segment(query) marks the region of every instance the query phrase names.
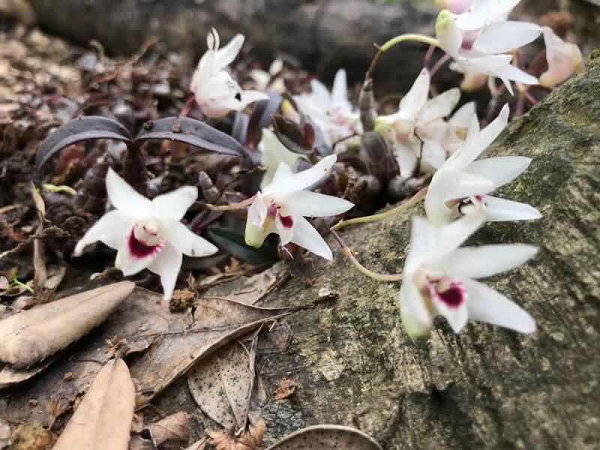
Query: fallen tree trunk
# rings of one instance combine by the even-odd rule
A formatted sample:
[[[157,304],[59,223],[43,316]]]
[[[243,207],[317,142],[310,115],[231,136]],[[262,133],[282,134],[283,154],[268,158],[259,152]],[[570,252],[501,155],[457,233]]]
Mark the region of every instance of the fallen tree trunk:
[[[156,35],[169,49],[194,56],[195,61],[206,48],[206,36],[212,26],[217,28],[224,43],[238,32],[246,35],[248,47],[252,46],[252,54],[268,64],[277,52],[282,52],[298,59],[303,67],[331,79],[338,67],[347,67],[351,80],[360,82],[375,52],[374,43],[381,44],[397,34],[408,32],[432,34],[437,9],[432,2],[352,0],[305,1],[289,0],[211,0],[200,2],[181,0],[111,0],[84,2],[77,0],[29,0],[36,13],[38,25],[44,30],[87,46],[91,39],[99,40],[110,53],[129,54],[137,52],[149,37]],[[379,68],[396,90],[410,87],[422,66],[422,59],[427,49],[424,44],[406,44],[400,50],[391,52]]]
[[[598,422],[600,355],[600,239],[598,224],[600,220],[600,51],[595,52],[587,72],[565,84],[524,117],[513,123],[490,151],[489,155],[522,155],[534,158],[529,170],[501,193],[508,198],[533,204],[545,215],[540,221],[489,224],[472,239],[474,244],[523,242],[539,246],[541,250],[533,262],[487,283],[528,309],[538,323],[538,331],[530,337],[492,326],[471,323],[461,334],[455,336],[445,323],[438,322],[429,342],[413,342],[401,327],[398,305],[399,285],[378,283],[355,271],[338,251],[334,262],[296,263],[292,267],[295,277],[283,288],[271,294],[269,305],[304,305],[315,303],[315,309],[294,314],[290,320],[295,337],[288,352],[264,357],[256,366],[261,368],[269,400],[263,410],[269,440],[304,426],[324,422],[354,426],[376,437],[386,449],[593,449],[600,441]],[[424,213],[419,206],[403,217],[346,230],[343,237],[367,266],[381,272],[398,272],[403,265],[408,243],[410,215]],[[188,410],[200,424],[205,420],[190,396],[184,379],[158,398],[158,407],[165,411]],[[284,377],[299,381],[298,392],[288,399],[276,401],[272,392]],[[319,302],[318,292],[324,288],[332,292],[330,298]]]

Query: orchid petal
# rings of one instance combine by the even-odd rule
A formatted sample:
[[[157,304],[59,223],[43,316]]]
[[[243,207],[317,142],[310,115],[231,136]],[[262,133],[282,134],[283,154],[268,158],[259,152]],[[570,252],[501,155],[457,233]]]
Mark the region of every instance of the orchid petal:
[[[534,246],[522,244],[499,244],[497,245],[487,245],[479,247],[471,247],[459,248],[444,258],[442,265],[439,268],[446,274],[450,276],[473,278],[484,278],[513,269],[521,265],[531,258],[537,253],[538,249]]]
[[[413,283],[405,279],[402,283],[399,296],[401,317],[404,328],[409,337],[413,338],[418,338],[428,336],[431,330],[433,324],[433,320],[426,307],[422,299],[419,291]]]
[[[166,220],[167,230],[167,241],[180,252],[188,256],[199,257],[211,255],[217,252],[218,248],[203,238],[191,231],[190,229],[180,222],[175,220]]]
[[[575,44],[566,42],[556,35],[550,27],[543,27],[543,32],[546,49],[546,57],[548,64],[548,70],[540,76],[540,84],[545,87],[550,88],[567,80],[573,73],[581,70],[583,63],[583,58],[580,48]]]
[[[116,268],[122,271],[124,276],[130,276],[135,274],[148,267],[158,256],[164,248],[164,245],[157,245],[154,251],[142,257],[139,257],[131,253],[128,242],[124,247],[119,248],[115,261],[115,268]]]
[[[539,84],[539,80],[535,77],[514,66],[510,64],[505,65],[505,66],[498,69],[493,73],[491,75],[501,78],[508,88],[507,80],[511,80],[522,84],[531,85],[535,85]]]
[[[536,325],[534,319],[523,309],[515,303],[496,291],[483,284],[473,280],[467,279],[463,281],[469,294],[469,300],[467,305],[469,316],[471,319],[497,325],[523,333],[533,333],[536,329]]]
[[[516,156],[507,156],[505,157],[496,157],[479,160],[473,162],[467,166],[466,171],[472,174],[484,177],[493,182],[496,188],[511,182],[526,170],[530,164],[532,160],[531,158]]]
[[[423,145],[423,150],[421,160],[421,164],[428,166],[434,171],[440,168],[443,164],[445,162],[446,156],[445,150],[441,144],[437,142],[426,140]]]
[[[331,96],[326,86],[322,83],[315,79],[311,79],[312,101],[316,102],[322,110],[327,110],[330,106],[331,100]]]
[[[290,212],[285,212],[280,209],[279,213],[275,219],[275,225],[276,233],[279,235],[282,245],[285,245],[291,242],[294,236],[297,221],[299,216],[292,216]],[[284,217],[286,221],[284,225]]]
[[[521,47],[535,40],[541,34],[541,29],[538,25],[531,23],[512,21],[504,21],[492,24],[483,30],[473,45],[474,49],[480,52],[493,54],[500,53],[505,53],[517,48]]]
[[[485,128],[478,133],[472,134],[470,129],[464,145],[448,160],[454,169],[463,169],[475,160],[482,152],[486,150],[505,128],[508,122],[509,110],[508,105],[505,105],[498,116]]]
[[[417,120],[417,127],[435,120],[448,116],[456,106],[460,99],[460,89],[456,88],[448,90],[437,96],[427,101],[420,114]]]
[[[432,295],[432,302],[438,313],[444,317],[454,332],[459,333],[467,323],[468,319],[468,311],[467,307],[468,299],[462,301],[462,303],[457,307],[453,307],[448,305],[439,299],[437,295]]]
[[[295,223],[294,230],[294,234],[291,241],[295,244],[306,249],[315,254],[322,257],[327,260],[332,260],[333,256],[330,248],[328,245],[316,229],[304,218],[300,216],[294,217]]]
[[[130,232],[136,219],[129,216],[118,210],[112,210],[100,218],[84,235],[78,242],[74,251],[74,256],[80,256],[84,248],[88,245],[97,241],[101,241],[108,246],[114,249],[118,249],[124,247],[128,233]]]
[[[109,200],[115,208],[121,210],[134,217],[146,217],[151,216],[153,211],[152,202],[137,192],[110,167],[106,176],[106,186]]]
[[[230,40],[228,44],[221,48],[216,52],[215,65],[216,69],[220,71],[224,69],[232,63],[236,58],[240,51],[245,39],[243,35],[238,33]]]
[[[285,198],[281,200],[294,215],[300,215],[306,217],[321,217],[334,216],[345,212],[352,208],[354,204],[344,199],[329,195],[322,194],[309,191],[299,191],[288,194]]]
[[[521,0],[474,0],[467,12],[460,14],[454,16],[458,27],[462,30],[468,31],[473,30],[477,30],[485,26],[497,21],[503,20],[518,3]]]
[[[248,222],[252,224],[257,227],[262,227],[267,217],[268,211],[268,207],[264,197],[259,191],[255,197],[251,205],[248,209],[247,218]]]
[[[257,101],[268,100],[269,96],[265,93],[260,91],[254,90],[245,90],[241,92],[240,109],[244,108],[248,105]]]
[[[476,102],[472,101],[465,104],[458,109],[451,117],[448,122],[452,127],[468,129],[474,116],[476,115]]]
[[[401,176],[405,178],[409,178],[413,176],[417,167],[418,158],[415,152],[412,147],[416,146],[420,152],[420,143],[410,144],[400,143],[396,143],[395,147],[395,154],[400,170]]]
[[[182,263],[182,253],[170,244],[166,244],[160,253],[148,267],[149,270],[160,276],[161,282],[163,289],[163,297],[164,301],[168,301],[171,299]]]
[[[343,69],[339,69],[336,74],[334,79],[331,97],[331,101],[333,106],[345,106],[348,102],[348,97],[347,82],[346,71]]]
[[[153,216],[166,219],[173,219],[177,221],[181,220],[189,208],[196,200],[198,196],[198,190],[196,187],[188,186],[184,186],[166,194],[159,195],[152,200],[154,211]]]
[[[333,167],[337,160],[337,155],[329,155],[321,160],[311,168],[294,174],[292,174],[291,169],[284,163],[280,163],[275,175],[273,181],[262,193],[276,193],[278,197],[289,193],[311,188],[329,176]]]
[[[438,229],[438,236],[436,246],[436,260],[440,260],[457,249],[485,223],[485,215],[473,214],[465,216]]]
[[[400,119],[407,119],[414,120],[418,113],[424,106],[426,104],[429,93],[430,81],[430,76],[428,70],[423,68],[413,85],[406,95],[400,101],[398,114]]]
[[[427,220],[421,217],[413,216],[411,230],[411,234],[409,252],[406,258],[404,271],[409,277],[422,262],[424,258],[434,250],[437,238],[437,229]]]
[[[298,159],[302,157],[301,155],[291,151],[281,143],[274,133],[269,129],[263,129],[263,133],[261,143],[258,147],[262,150],[261,159],[261,163],[266,169],[261,185],[262,189],[272,182],[278,166],[281,161],[286,164],[291,168],[295,166]]]
[[[528,220],[534,220],[542,217],[541,213],[535,208],[528,204],[512,201],[490,196],[485,196],[485,203],[486,207],[485,211],[487,220],[492,222],[499,221]]]

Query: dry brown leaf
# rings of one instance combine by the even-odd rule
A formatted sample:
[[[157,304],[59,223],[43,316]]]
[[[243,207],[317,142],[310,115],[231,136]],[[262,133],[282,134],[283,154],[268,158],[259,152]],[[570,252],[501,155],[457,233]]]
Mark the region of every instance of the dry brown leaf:
[[[252,370],[249,352],[239,343],[233,343],[226,347],[218,350],[209,357],[201,361],[188,372],[188,384],[193,397],[204,413],[227,430],[244,428],[247,416],[252,391],[254,374]]]
[[[109,361],[100,371],[62,433],[52,450],[127,450],[129,445],[131,424],[133,419],[135,396],[135,388],[126,364],[122,359]]]
[[[148,425],[145,429],[149,435],[155,447],[169,441],[186,443],[189,441],[191,432],[190,423],[190,416],[185,412],[180,412],[170,415],[159,421]]]
[[[282,400],[288,398],[294,394],[299,386],[299,383],[295,380],[287,378],[283,378],[279,383],[276,389],[275,394],[275,400]]]
[[[263,440],[265,429],[264,421],[260,420],[256,426],[251,426],[249,430],[244,432],[239,436],[237,437],[230,432],[223,431],[211,432],[206,433],[210,436],[210,442],[215,446],[216,450],[259,450],[263,449]]]
[[[167,330],[171,315],[165,302],[156,303],[159,295],[137,287],[128,298],[122,302],[111,317],[93,337],[89,339],[67,358],[61,358],[38,377],[35,383],[29,383],[17,391],[6,389],[0,392],[0,404],[7,405],[1,415],[12,422],[35,422],[48,425],[58,416],[72,409],[74,400],[90,386],[99,370],[111,357],[113,353],[109,347],[109,341],[125,343],[119,350],[122,356],[145,350]],[[11,381],[21,381],[25,372],[25,379],[33,376],[26,371],[9,371],[5,368],[0,374],[0,385],[7,385]],[[29,403],[29,399],[37,399],[38,407],[32,407]],[[38,368],[39,364],[29,371]]]
[[[281,440],[266,450],[336,450],[340,449],[349,450],[383,450],[381,446],[372,438],[368,435],[356,429],[344,426],[334,425],[316,425],[299,430],[285,437]]]
[[[208,298],[213,296],[231,300],[250,305],[255,305],[265,298],[271,292],[286,281],[290,275],[286,266],[281,263],[277,263],[270,268],[262,272],[249,277],[245,276],[221,285],[215,286],[208,290],[205,294]]]
[[[80,338],[104,321],[133,290],[135,286],[133,282],[124,281],[71,296],[18,313],[0,322],[0,360],[10,364],[16,369],[26,368],[54,354]]]
[[[197,441],[185,449],[186,450],[205,450],[206,446],[207,445],[209,441],[209,437],[203,437],[203,438]]]
[[[18,426],[13,430],[11,438],[12,444],[9,448],[11,450],[49,450],[55,442],[57,437],[53,432],[37,424],[23,424]]]
[[[138,406],[144,405],[176,379],[185,373],[201,359],[208,357],[212,352],[260,327],[266,323],[272,322],[289,314],[290,309],[272,309],[255,307],[224,299],[199,299],[197,307],[196,322],[190,327],[188,317],[173,314],[169,326],[169,331],[160,342],[150,348],[150,350],[140,357],[131,368],[132,374],[139,382],[141,387],[137,402]]]
[[[11,444],[11,428],[9,424],[9,423],[2,419],[0,419],[0,450],[3,450]]]

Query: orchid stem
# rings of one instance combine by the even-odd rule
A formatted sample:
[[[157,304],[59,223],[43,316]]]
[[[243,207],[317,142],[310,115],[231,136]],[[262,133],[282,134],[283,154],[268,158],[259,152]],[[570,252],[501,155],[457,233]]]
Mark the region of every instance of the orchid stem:
[[[373,59],[369,68],[366,74],[366,79],[372,78],[372,74],[381,56],[388,50],[398,44],[411,41],[424,43],[434,47],[440,47],[440,44],[438,40],[429,36],[409,33],[410,34],[405,34],[399,35],[389,40],[380,47],[378,47],[378,51]]]
[[[380,274],[372,271],[363,266],[355,257],[350,249],[344,242],[337,232],[332,229],[331,231],[333,235],[340,245],[344,254],[348,259],[360,272],[369,277],[378,281],[387,282],[396,282],[402,280],[402,274]]]
[[[241,202],[232,204],[224,205],[216,205],[205,203],[201,205],[204,208],[213,211],[233,211],[245,209],[253,202],[254,196]]]
[[[331,228],[332,232],[353,224],[374,222],[398,215],[419,202],[424,198],[427,191],[427,186],[418,191],[415,195],[405,202],[390,210],[383,213],[340,221],[336,225]]]

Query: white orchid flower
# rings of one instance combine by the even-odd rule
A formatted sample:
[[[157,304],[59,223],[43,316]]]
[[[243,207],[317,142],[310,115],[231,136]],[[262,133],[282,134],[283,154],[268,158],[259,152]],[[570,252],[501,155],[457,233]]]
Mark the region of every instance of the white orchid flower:
[[[435,0],[437,7],[442,10],[446,9],[455,14],[458,14],[466,12],[472,4],[473,0]]]
[[[507,104],[497,118],[480,132],[476,116],[472,121],[464,144],[440,167],[431,180],[424,203],[428,219],[436,226],[441,226],[451,221],[460,214],[483,213],[488,221],[531,220],[541,218],[538,210],[527,204],[503,199],[487,195],[499,187],[512,181],[527,169],[532,158],[518,156],[496,157],[475,161],[478,157],[496,138],[507,125],[509,110]]]
[[[222,117],[232,110],[240,110],[255,101],[268,99],[268,95],[262,92],[250,90],[244,91],[227,71],[228,66],[235,60],[244,42],[244,35],[238,34],[224,47],[220,48],[220,40],[217,31],[213,28],[207,37],[207,43],[208,49],[201,58],[192,78],[190,89],[194,94],[196,102],[204,114],[209,117],[216,118]]]
[[[261,165],[266,169],[261,184],[262,189],[271,183],[279,164],[283,162],[294,170],[299,159],[304,157],[297,153],[290,151],[277,137],[274,132],[266,128],[262,130],[262,137],[258,147],[261,152]]]
[[[458,248],[482,225],[484,220],[481,216],[474,215],[465,217],[441,228],[434,227],[425,219],[418,217],[413,218],[410,248],[405,264],[399,298],[402,321],[407,334],[414,338],[426,336],[431,332],[434,317],[441,315],[445,318],[455,333],[461,332],[469,319],[497,325],[523,333],[533,333],[536,329],[535,321],[527,312],[503,295],[474,279],[485,278],[515,268],[524,263],[536,254],[537,250],[534,246],[519,244],[491,245]]]
[[[308,115],[316,124],[323,131],[326,141],[330,145],[341,139],[349,136],[355,133],[360,133],[362,128],[358,111],[354,111],[352,106],[348,99],[348,93],[346,73],[344,69],[339,69],[335,76],[331,94],[324,84],[315,79],[311,80],[311,86],[312,92],[308,94],[304,94],[293,97],[301,111]]]
[[[186,186],[167,194],[157,196],[151,201],[137,192],[110,168],[106,177],[106,186],[109,200],[116,209],[108,212],[89,229],[75,247],[74,255],[79,256],[87,245],[99,241],[118,251],[116,257],[115,266],[122,271],[125,276],[130,276],[146,268],[160,276],[165,300],[170,300],[182,262],[182,254],[195,257],[211,255],[218,251],[216,247],[201,237],[195,234],[179,221],[197,198],[197,187]]]
[[[332,260],[332,253],[330,248],[315,228],[303,217],[322,217],[338,215],[347,211],[354,206],[351,202],[337,197],[307,191],[330,175],[331,170],[337,159],[336,154],[324,158],[311,168],[294,174],[289,166],[284,163],[280,163],[271,184],[257,193],[251,206],[249,207],[245,233],[245,240],[248,245],[259,248],[269,234],[274,233],[279,235],[283,245],[291,242],[310,251],[328,260]]]
[[[582,54],[579,48],[576,44],[566,42],[556,35],[550,27],[543,27],[543,35],[546,48],[546,57],[549,69],[540,76],[540,84],[545,87],[550,88],[565,81],[572,75],[581,71],[583,66],[583,59]]]
[[[445,159],[445,152],[443,148],[443,142],[446,132],[446,124],[442,119],[450,114],[460,99],[460,90],[456,88],[451,89],[429,100],[430,76],[428,70],[423,69],[411,88],[399,103],[399,108],[396,113],[385,116],[379,116],[376,120],[375,129],[393,142],[402,177],[413,177],[420,157],[424,167],[434,170],[441,166]]]
[[[473,119],[477,120],[476,111],[476,103],[472,101],[460,107],[450,118],[447,123],[447,130],[444,142],[444,146],[447,156],[452,155],[464,142],[466,138],[468,129]]]
[[[512,94],[511,80],[524,84],[539,84],[537,79],[521,70],[511,64],[512,55],[504,54],[534,41],[541,33],[540,27],[536,24],[506,20],[507,16],[520,0],[474,0],[467,12],[455,14],[447,10],[440,12],[436,22],[436,35],[442,49],[454,59],[456,70],[464,73],[473,74],[477,73],[500,78]]]

